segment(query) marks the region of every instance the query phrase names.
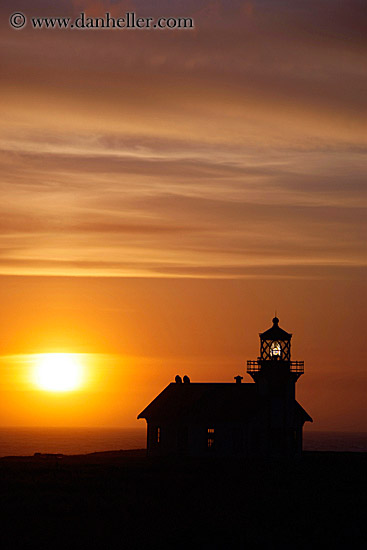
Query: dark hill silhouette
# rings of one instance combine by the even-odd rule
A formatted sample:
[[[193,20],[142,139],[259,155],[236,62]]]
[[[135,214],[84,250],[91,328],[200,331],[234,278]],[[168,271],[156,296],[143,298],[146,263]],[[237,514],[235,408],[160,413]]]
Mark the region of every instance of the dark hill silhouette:
[[[360,549],[364,540],[365,511],[362,504],[367,463],[367,453],[305,453],[299,460],[219,459],[146,458],[143,451],[96,453],[83,456],[65,456],[61,458],[19,457],[0,459],[0,510],[2,521],[0,533],[0,547],[5,550],[19,548],[67,548],[74,549],[97,548],[101,549],[184,548],[222,549],[227,548],[306,549],[319,547]]]

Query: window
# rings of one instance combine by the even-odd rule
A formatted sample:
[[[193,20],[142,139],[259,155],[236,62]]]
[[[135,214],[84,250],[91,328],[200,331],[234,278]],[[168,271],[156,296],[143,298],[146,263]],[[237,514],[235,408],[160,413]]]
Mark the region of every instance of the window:
[[[214,445],[214,438],[215,432],[214,428],[208,428],[207,431],[207,445],[208,449],[212,449]]]
[[[156,440],[157,444],[159,444],[161,440],[161,428],[159,427],[157,427],[156,436]]]
[[[279,342],[275,341],[271,343],[270,353],[271,357],[280,357],[281,355],[281,346]]]

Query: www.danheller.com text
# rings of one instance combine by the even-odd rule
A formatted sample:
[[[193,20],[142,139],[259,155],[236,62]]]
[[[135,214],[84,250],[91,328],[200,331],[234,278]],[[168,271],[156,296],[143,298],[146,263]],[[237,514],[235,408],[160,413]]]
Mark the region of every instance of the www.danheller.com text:
[[[82,11],[77,18],[65,17],[35,17],[33,16],[29,17],[20,12],[14,12],[9,19],[10,25],[15,29],[21,29],[27,26],[28,21],[33,29],[156,29],[160,30],[169,29],[185,30],[194,28],[194,20],[190,17],[143,17],[137,16],[135,12],[127,12],[121,17],[113,17],[108,11],[102,17],[90,17]]]

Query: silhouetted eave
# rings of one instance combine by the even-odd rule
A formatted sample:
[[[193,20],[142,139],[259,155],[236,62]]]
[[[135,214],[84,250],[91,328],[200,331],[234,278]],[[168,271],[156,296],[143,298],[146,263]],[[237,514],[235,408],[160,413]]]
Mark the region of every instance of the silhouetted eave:
[[[298,414],[303,422],[309,421],[307,422],[313,422],[313,420],[298,402],[296,400],[296,414]]]

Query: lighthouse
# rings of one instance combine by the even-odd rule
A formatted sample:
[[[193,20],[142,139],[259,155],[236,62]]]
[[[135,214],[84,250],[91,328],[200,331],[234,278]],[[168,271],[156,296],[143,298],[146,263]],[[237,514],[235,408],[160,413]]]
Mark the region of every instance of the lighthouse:
[[[147,453],[151,456],[181,455],[203,457],[244,457],[289,458],[299,455],[302,450],[302,433],[304,422],[313,420],[295,399],[295,384],[304,371],[304,361],[291,361],[291,341],[292,335],[279,327],[279,319],[275,317],[271,328],[260,334],[260,354],[257,360],[247,362],[247,371],[254,381],[242,384],[243,377],[239,374],[230,377],[236,382],[192,382],[188,376],[177,375],[174,382],[170,383],[137,417],[147,421]]]
[[[272,456],[290,456],[301,452],[302,446],[302,424],[296,420],[299,414],[299,405],[295,398],[295,388],[297,380],[304,372],[304,361],[291,361],[291,344],[292,334],[287,332],[280,327],[278,317],[274,317],[272,321],[272,327],[260,334],[260,354],[257,360],[247,360],[247,371],[256,383],[259,396],[264,401],[264,415],[263,432],[264,454]],[[306,419],[312,421],[310,417]]]

